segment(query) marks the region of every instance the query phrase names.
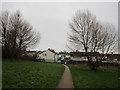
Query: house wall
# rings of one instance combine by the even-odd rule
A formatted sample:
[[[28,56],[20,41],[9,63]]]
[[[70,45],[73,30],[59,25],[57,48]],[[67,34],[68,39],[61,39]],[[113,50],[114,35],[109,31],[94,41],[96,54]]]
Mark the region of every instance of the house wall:
[[[57,61],[59,57],[60,56],[56,54],[55,57],[56,62]]]
[[[56,54],[48,50],[47,50],[42,53],[38,55],[39,60],[40,58],[45,59],[46,62],[56,62],[58,57]]]
[[[87,58],[83,56],[80,57],[76,56],[71,56],[71,58],[70,59],[74,61],[87,61]]]

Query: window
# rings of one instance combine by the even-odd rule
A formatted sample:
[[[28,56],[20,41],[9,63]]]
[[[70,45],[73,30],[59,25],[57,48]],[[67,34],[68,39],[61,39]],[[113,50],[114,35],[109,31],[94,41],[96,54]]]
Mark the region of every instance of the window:
[[[47,54],[44,54],[44,56],[47,56]]]

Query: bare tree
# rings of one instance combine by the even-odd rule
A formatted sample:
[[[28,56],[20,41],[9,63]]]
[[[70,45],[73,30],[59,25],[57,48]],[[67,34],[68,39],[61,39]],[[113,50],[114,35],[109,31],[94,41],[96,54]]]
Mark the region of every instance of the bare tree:
[[[6,37],[8,25],[8,20],[9,16],[8,12],[3,12],[5,13],[1,13],[0,16],[0,22],[1,20],[0,25],[0,43],[2,43],[2,45],[5,45],[6,41]]]
[[[113,25],[111,24],[101,24],[96,18],[96,17],[87,10],[83,12],[79,11],[76,12],[74,18],[73,16],[72,22],[69,23],[71,30],[71,32],[73,33],[69,34],[69,41],[75,48],[76,46],[78,50],[79,46],[82,50],[83,48],[86,53],[91,52],[96,52],[103,53],[103,56],[101,56],[101,59],[98,59],[98,57],[96,57],[96,63],[95,61],[93,62],[91,57],[88,54],[87,56],[88,60],[88,64],[91,68],[93,70],[97,70],[97,68],[100,64],[98,63],[101,62],[105,56],[104,54],[106,54],[110,52],[110,51],[114,49],[115,44],[116,40],[116,36],[114,32],[113,33],[113,29],[115,32],[115,29]]]
[[[2,47],[3,54],[5,54],[5,56],[8,51],[8,46],[9,48],[7,40],[8,39],[7,35],[8,35],[9,21],[10,14],[9,16],[9,14],[6,10],[5,12],[0,14],[0,43]]]
[[[0,32],[2,32],[2,37],[1,35],[2,43],[1,41],[2,45],[3,57],[9,56],[7,57],[17,58],[19,54],[20,57],[20,55],[24,50],[25,52],[27,48],[32,46],[38,42],[40,38],[39,36],[41,35],[35,33],[34,31],[33,33],[33,29],[31,25],[26,21],[24,19],[19,11],[17,11],[13,14],[9,14],[9,12],[2,12],[2,15],[0,19],[0,28],[1,26]]]

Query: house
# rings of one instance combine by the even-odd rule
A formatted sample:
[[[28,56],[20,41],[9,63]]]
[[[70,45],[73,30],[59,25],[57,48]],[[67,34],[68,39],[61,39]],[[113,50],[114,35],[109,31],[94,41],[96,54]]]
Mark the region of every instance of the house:
[[[92,61],[96,61],[96,58],[97,56],[99,61],[100,59],[100,57],[104,55],[106,56],[104,60],[104,61],[101,62],[106,63],[115,63],[120,64],[120,61],[118,59],[120,58],[120,54],[101,54],[98,52],[87,52],[89,53],[83,52],[70,52],[70,60],[67,61],[68,65],[70,62],[70,64],[74,64],[85,63],[88,61],[87,56],[90,56],[92,60]]]
[[[22,53],[20,57],[20,59],[25,60],[36,61],[36,59],[37,51],[26,51]]]
[[[55,50],[48,48],[50,49],[44,50],[46,51],[38,52],[37,55],[37,60],[44,60],[46,62],[57,62],[58,57],[58,53],[54,51]]]
[[[106,55],[108,60],[113,61],[118,61],[118,59],[120,55],[120,54],[108,54]]]
[[[103,62],[116,63],[120,63],[119,57],[120,59],[120,54],[105,54],[105,56],[106,56],[104,61],[101,62]],[[101,55],[103,55],[102,53]]]
[[[32,56],[36,54],[38,52],[36,51],[26,51],[26,55]]]
[[[92,60],[95,61],[97,59],[95,57],[99,55],[99,53],[97,52],[91,52],[93,53],[89,52],[88,53],[84,52],[70,52],[70,60],[67,61],[67,63],[73,63],[74,64],[83,62],[81,63],[83,63],[87,61],[88,61],[87,56],[93,57],[92,58]]]

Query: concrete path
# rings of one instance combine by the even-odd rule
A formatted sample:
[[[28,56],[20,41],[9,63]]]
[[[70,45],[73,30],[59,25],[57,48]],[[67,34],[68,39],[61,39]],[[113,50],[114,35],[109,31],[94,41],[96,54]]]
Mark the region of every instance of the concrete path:
[[[73,85],[72,77],[68,66],[67,65],[63,65],[65,66],[65,69],[62,77],[57,87],[58,88],[71,88],[73,90],[74,86]]]

